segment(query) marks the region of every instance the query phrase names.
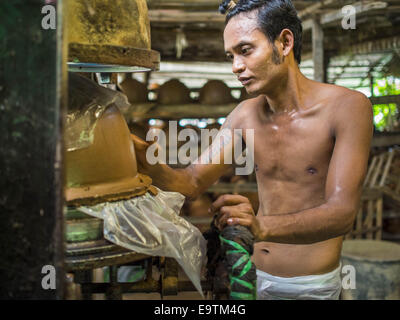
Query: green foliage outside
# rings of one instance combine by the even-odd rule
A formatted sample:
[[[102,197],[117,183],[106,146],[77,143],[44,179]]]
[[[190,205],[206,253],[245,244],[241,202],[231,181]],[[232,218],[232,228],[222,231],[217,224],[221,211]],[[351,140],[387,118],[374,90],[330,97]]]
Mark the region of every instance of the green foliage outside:
[[[399,111],[400,105],[398,109],[396,104],[379,104],[373,106],[374,116],[374,121],[377,131],[389,131],[392,127],[399,116]],[[374,84],[374,95],[377,96],[400,95],[400,78],[388,77],[381,79],[377,79]]]

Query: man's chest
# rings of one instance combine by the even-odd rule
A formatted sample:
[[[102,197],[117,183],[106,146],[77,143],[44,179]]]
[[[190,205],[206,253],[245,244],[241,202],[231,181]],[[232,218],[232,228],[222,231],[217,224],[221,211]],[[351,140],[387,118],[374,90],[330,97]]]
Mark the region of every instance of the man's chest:
[[[291,180],[298,179],[299,176],[312,176],[326,174],[328,168],[334,145],[334,139],[331,127],[328,120],[322,116],[316,117],[308,116],[310,117],[299,117],[292,119],[283,118],[276,121],[255,121],[251,126],[247,125],[245,129],[253,131],[254,141],[254,148],[248,133],[245,137],[246,145],[250,150],[253,148],[255,167],[258,175],[260,174],[282,180]]]

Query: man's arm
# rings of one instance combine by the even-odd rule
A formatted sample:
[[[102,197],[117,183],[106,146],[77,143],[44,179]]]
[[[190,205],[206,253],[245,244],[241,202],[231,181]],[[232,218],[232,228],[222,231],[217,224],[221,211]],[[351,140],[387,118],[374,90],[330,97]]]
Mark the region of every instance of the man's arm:
[[[211,145],[202,153],[198,160],[184,169],[174,169],[165,164],[160,164],[150,165],[146,159],[146,152],[149,144],[132,134],[132,139],[134,143],[138,165],[139,172],[148,175],[152,178],[154,185],[165,191],[176,191],[190,198],[195,198],[203,192],[210,186],[230,168],[231,164],[225,164],[224,154],[233,154],[234,147],[233,130],[236,126],[239,112],[243,103],[237,106],[230,114],[227,118],[221,129]],[[223,144],[219,143],[223,139]]]
[[[256,217],[248,201],[239,196],[224,196],[226,199],[218,199],[213,205],[212,210],[220,212],[219,227],[221,228],[227,223],[228,225],[239,224],[249,227],[258,241],[263,241],[292,244],[308,244],[323,241],[343,235],[350,231],[359,207],[363,181],[365,176],[373,131],[372,110],[369,100],[361,94],[353,93],[351,97],[346,99],[346,104],[338,107],[334,121],[334,126],[336,141],[327,176],[325,195],[326,201],[323,205],[291,214],[262,216]]]

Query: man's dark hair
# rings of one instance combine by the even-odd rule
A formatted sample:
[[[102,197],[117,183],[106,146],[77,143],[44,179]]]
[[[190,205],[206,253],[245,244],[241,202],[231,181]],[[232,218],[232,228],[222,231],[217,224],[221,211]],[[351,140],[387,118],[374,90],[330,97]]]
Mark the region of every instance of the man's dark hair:
[[[284,28],[291,30],[294,36],[294,45],[293,50],[296,61],[300,64],[301,62],[302,38],[302,24],[295,8],[290,0],[244,0],[234,1],[238,3],[230,10],[229,9],[231,0],[225,0],[219,7],[220,13],[224,14],[228,11],[225,24],[227,24],[231,18],[241,13],[257,10],[258,24],[261,31],[265,34],[272,44],[274,44],[274,42]]]

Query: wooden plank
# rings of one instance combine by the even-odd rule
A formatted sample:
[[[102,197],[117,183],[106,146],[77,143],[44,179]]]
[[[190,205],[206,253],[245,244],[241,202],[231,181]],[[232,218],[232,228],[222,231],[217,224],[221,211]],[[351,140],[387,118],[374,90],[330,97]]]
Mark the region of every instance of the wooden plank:
[[[371,102],[373,105],[378,104],[385,104],[394,103],[398,105],[400,105],[400,95],[389,95],[387,96],[371,97],[369,98]]]
[[[368,201],[367,206],[367,216],[365,220],[364,225],[367,229],[371,229],[373,225],[374,215],[374,202],[372,201]],[[367,239],[373,239],[373,233],[368,232],[366,236]]]
[[[341,47],[338,53],[339,55],[352,54],[364,54],[379,53],[385,51],[392,50],[400,48],[400,36],[395,36],[381,39],[377,39],[369,41],[365,41],[349,46],[345,46]]]
[[[190,12],[182,10],[149,10],[148,15],[151,23],[173,23],[177,24],[182,23],[188,24],[199,23],[215,23],[223,25],[225,22],[225,15],[220,14],[217,10],[214,12]]]
[[[355,9],[357,11],[355,12],[357,16],[363,13],[384,9],[388,7],[388,3],[386,2],[380,1],[377,1],[369,3],[362,2],[358,2],[351,4]],[[340,21],[343,19],[344,15],[342,11],[342,7],[338,10],[332,11],[321,16],[320,22],[322,25],[327,24],[334,22]]]
[[[372,233],[377,232],[382,228],[374,226],[376,227],[373,227],[366,229],[355,231],[350,232],[350,236],[354,239],[354,238],[358,239],[362,239],[362,236],[366,234],[367,233]]]
[[[364,187],[371,187],[370,182],[370,180],[375,169],[377,161],[377,156],[374,156],[371,161],[370,166],[369,164],[367,175],[364,181]]]
[[[375,171],[371,179],[371,181],[369,187],[374,187],[378,186],[376,184],[379,174],[380,176],[381,169],[383,165],[385,156],[385,154],[382,154],[378,156],[378,161],[376,166]]]
[[[386,147],[400,144],[400,132],[396,133],[380,134],[375,134],[372,140],[371,146],[374,147]]]
[[[387,158],[383,173],[380,180],[379,185],[381,187],[383,187],[385,184],[388,173],[391,166],[392,161],[393,159],[394,153],[393,151],[389,151],[389,152],[385,154]]]
[[[353,234],[357,234],[356,239],[361,239],[361,237],[363,226],[363,211],[364,213],[363,207],[363,203],[362,203],[358,213],[357,216],[356,221],[356,225],[355,232],[353,232]]]
[[[381,240],[382,238],[382,224],[383,206],[383,200],[381,197],[376,203],[376,213],[377,211],[376,218],[376,224],[375,222],[376,227],[379,227],[378,231],[376,233],[375,239],[377,240]]]
[[[307,16],[308,16],[312,15],[316,13],[321,9],[332,4],[336,2],[336,0],[325,0],[323,1],[318,1],[317,3],[313,4],[298,12],[298,16],[302,19]]]

